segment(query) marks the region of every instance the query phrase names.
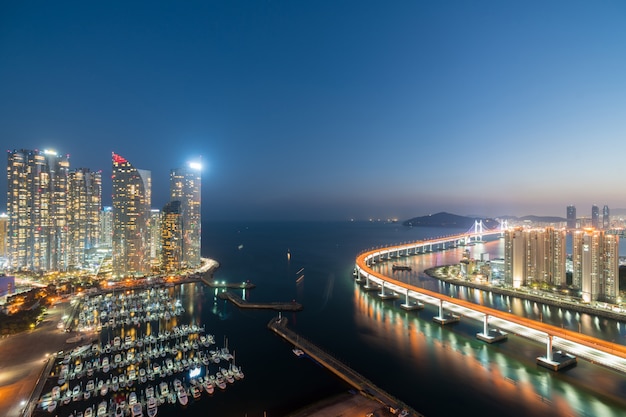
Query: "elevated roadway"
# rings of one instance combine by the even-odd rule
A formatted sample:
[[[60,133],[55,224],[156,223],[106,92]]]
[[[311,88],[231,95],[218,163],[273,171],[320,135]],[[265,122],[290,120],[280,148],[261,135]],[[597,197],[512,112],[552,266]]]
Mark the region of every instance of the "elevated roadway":
[[[373,284],[379,286],[383,299],[387,290],[404,295],[408,302],[410,298],[442,308],[462,316],[485,322],[489,319],[489,324],[533,340],[546,343],[548,347],[552,346],[566,351],[577,356],[622,372],[626,373],[626,346],[595,338],[584,334],[517,316],[513,314],[452,297],[412,285],[374,271],[371,266],[377,262],[388,260],[393,256],[416,254],[425,251],[432,245],[438,245],[444,250],[445,245],[465,239],[467,235],[458,235],[449,237],[379,248],[367,251],[359,255],[356,259],[355,271],[357,275],[357,279],[365,282],[366,287],[371,288]]]

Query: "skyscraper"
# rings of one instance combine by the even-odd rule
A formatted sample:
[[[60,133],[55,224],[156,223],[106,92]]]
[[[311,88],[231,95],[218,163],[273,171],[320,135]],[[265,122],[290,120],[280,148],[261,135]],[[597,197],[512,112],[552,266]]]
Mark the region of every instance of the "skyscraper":
[[[599,207],[596,205],[592,205],[591,218],[591,225],[593,228],[598,229],[600,225],[600,216]]]
[[[100,221],[100,247],[112,248],[113,224],[113,208],[110,206],[104,206],[101,212]]]
[[[505,284],[517,288],[525,285],[540,284],[548,284],[554,286],[561,286],[565,284],[566,236],[565,230],[558,230],[553,228],[537,229],[528,229],[517,228],[505,231]]]
[[[603,229],[605,229],[605,230],[610,228],[610,218],[609,207],[606,205],[605,204],[603,208],[602,221]]]
[[[0,215],[0,258],[6,259],[7,255],[8,229],[8,223],[9,217],[5,212]],[[2,262],[0,262],[0,271],[3,267],[1,264],[5,264]]]
[[[85,168],[80,168],[69,172],[69,204],[68,211],[69,251],[69,266],[79,268],[83,266],[85,259],[85,251],[98,247],[100,238],[100,220],[102,196],[102,180],[100,171],[93,172]]]
[[[181,202],[178,200],[167,202],[162,211],[161,234],[161,269],[167,272],[172,272],[181,269],[181,264],[183,256],[182,240],[182,219]]]
[[[576,229],[577,225],[576,226],[577,221],[576,214],[576,210],[575,206],[571,205],[567,206],[567,228],[570,229]]]
[[[60,155],[53,151],[25,150],[8,151],[7,176],[8,180],[7,207],[9,213],[8,232],[8,249],[10,257],[9,264],[11,269],[37,271],[66,270],[68,261],[67,242],[68,179],[69,163],[69,155]]]
[[[619,257],[618,253],[619,237],[615,235],[611,235],[599,230],[587,229],[573,232],[572,245],[572,259],[573,267],[572,284],[581,290],[583,300],[587,302],[599,300],[606,301],[615,301],[618,294]]]
[[[170,201],[180,201],[180,208],[182,215],[182,258],[181,262],[183,267],[192,268],[200,265],[201,251],[201,165],[190,162],[187,167],[180,168],[171,170],[170,177]]]
[[[112,248],[113,252],[113,275],[119,277],[130,275],[140,276],[150,273],[150,237],[149,230],[151,195],[151,172],[135,168],[130,162],[121,156],[113,153],[112,158],[113,172],[112,176],[113,226]]]

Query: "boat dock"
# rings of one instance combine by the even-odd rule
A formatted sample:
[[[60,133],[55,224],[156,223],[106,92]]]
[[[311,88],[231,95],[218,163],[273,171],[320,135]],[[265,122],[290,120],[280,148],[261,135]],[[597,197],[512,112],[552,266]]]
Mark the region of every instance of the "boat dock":
[[[271,309],[279,311],[301,311],[303,308],[302,304],[295,302],[297,301],[287,302],[267,302],[263,303],[259,302],[248,302],[238,295],[230,291],[226,291],[218,294],[219,298],[228,300],[240,308],[255,309]]]
[[[254,284],[249,281],[237,283],[230,283],[223,281],[217,281],[211,277],[207,277],[203,275],[199,277],[203,283],[213,288],[221,288],[244,289],[252,289],[256,287],[256,284]]]
[[[367,397],[372,398],[389,408],[392,413],[405,416],[418,417],[424,417],[422,415],[378,387],[366,378],[335,358],[328,354],[311,342],[303,338],[293,331],[287,328],[287,318],[280,316],[272,319],[268,324],[268,328],[307,354],[313,359],[356,389],[363,395]]]

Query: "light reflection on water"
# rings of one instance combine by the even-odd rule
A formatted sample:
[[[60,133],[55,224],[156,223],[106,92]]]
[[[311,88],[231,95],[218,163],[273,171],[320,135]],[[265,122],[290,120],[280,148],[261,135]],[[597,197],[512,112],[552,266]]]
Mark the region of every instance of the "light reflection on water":
[[[437,378],[445,379],[452,398],[457,389],[477,391],[477,395],[487,396],[495,402],[506,397],[509,409],[507,415],[602,416],[620,415],[613,408],[584,390],[575,389],[571,384],[563,381],[575,382],[575,378],[568,378],[537,367],[534,362],[535,357],[542,353],[543,346],[512,336],[505,344],[490,346],[476,340],[473,336],[479,329],[464,331],[460,325],[449,328],[438,325],[430,321],[436,311],[408,312],[391,307],[388,302],[381,301],[373,292],[367,293],[355,284],[354,294],[355,318],[358,326],[363,329],[363,343],[381,350],[387,350],[393,346],[393,353],[404,361],[407,375],[395,375],[394,379],[405,379],[407,383],[416,378],[433,379],[433,384],[438,384]],[[620,390],[603,386],[607,395],[620,395]],[[591,372],[594,382],[605,371],[600,369],[597,375]],[[508,354],[517,350],[517,354],[510,355],[502,353],[504,345]],[[420,384],[420,390],[425,390],[424,384]],[[609,377],[605,383],[611,384]]]

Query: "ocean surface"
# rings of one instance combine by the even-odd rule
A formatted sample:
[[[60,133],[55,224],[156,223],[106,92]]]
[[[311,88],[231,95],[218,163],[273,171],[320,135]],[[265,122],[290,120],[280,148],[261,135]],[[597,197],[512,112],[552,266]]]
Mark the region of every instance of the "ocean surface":
[[[362,291],[352,276],[356,254],[370,248],[455,233],[461,230],[426,228],[407,228],[398,223],[370,222],[340,222],[212,223],[203,223],[203,256],[217,260],[221,264],[214,274],[216,279],[231,282],[250,281],[257,286],[243,295],[249,300],[262,302],[295,300],[304,305],[303,312],[283,313],[292,329],[343,361],[393,395],[428,417],[469,415],[496,416],[626,416],[626,378],[620,374],[581,360],[575,368],[556,373],[537,367],[535,358],[544,354],[546,347],[512,335],[506,343],[488,345],[475,339],[475,334],[482,330],[482,323],[465,320],[448,328],[432,323],[436,308],[428,306],[422,311],[406,312],[399,308],[400,301],[381,301],[375,294]],[[266,310],[241,310],[216,296],[216,291],[198,282],[173,288],[174,295],[183,302],[185,314],[177,319],[182,324],[199,324],[215,336],[218,346],[226,344],[246,375],[244,379],[191,403],[183,411],[177,404],[159,407],[159,416],[286,416],[302,407],[350,389],[347,385],[310,359],[297,357],[291,352],[292,346],[267,329],[267,324],[277,312]],[[424,275],[419,270],[433,265],[459,262],[461,251],[457,249],[435,254],[408,258],[415,267],[407,279],[428,288],[451,292],[470,299],[489,299],[490,295],[443,284]],[[622,340],[626,331],[624,323],[580,317],[574,313],[556,312],[515,300],[491,300],[496,304],[509,302],[516,313],[569,317],[566,325],[576,327],[581,322],[590,330]],[[496,241],[471,249],[498,256],[501,244]]]

